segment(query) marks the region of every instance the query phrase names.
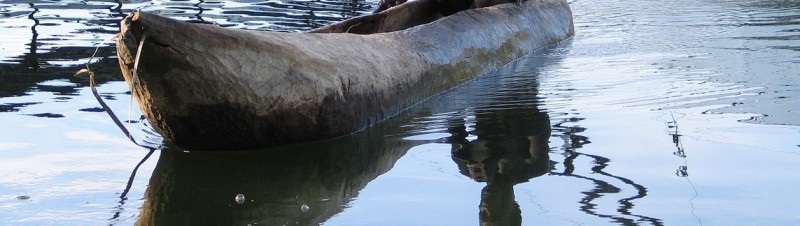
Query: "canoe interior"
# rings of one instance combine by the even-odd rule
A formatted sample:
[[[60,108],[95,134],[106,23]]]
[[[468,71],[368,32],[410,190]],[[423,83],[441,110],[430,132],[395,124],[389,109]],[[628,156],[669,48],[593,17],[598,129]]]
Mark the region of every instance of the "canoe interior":
[[[444,17],[438,10],[434,0],[416,0],[407,2],[376,14],[366,15],[353,18],[309,31],[311,33],[341,33],[364,34],[371,34],[397,31],[406,29],[423,24],[429,23]]]

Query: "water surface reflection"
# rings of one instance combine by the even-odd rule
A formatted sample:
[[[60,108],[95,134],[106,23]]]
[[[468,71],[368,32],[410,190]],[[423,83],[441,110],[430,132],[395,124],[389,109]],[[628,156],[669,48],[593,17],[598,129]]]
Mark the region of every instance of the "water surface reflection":
[[[404,155],[414,142],[382,138],[382,129],[373,129],[342,138],[267,150],[226,153],[206,152],[188,152],[172,147],[164,148],[151,178],[145,196],[146,200],[136,225],[318,225],[343,210],[354,197],[372,180],[391,169],[397,160]]]
[[[544,174],[550,170],[549,151],[550,124],[548,115],[535,109],[516,108],[510,111],[484,111],[480,110],[476,112],[474,130],[468,132],[465,121],[461,118],[454,118],[449,120],[449,131],[452,135],[447,141],[452,144],[452,157],[458,166],[460,173],[478,182],[485,182],[486,186],[482,189],[479,215],[480,225],[522,225],[521,210],[515,199],[513,186]]]

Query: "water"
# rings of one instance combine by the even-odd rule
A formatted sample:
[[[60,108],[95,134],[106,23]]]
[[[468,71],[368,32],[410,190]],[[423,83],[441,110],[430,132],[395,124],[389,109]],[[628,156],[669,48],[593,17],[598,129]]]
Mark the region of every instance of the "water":
[[[101,109],[87,87],[88,82],[71,76],[87,61],[95,46],[117,32],[117,21],[134,10],[154,11],[182,20],[245,29],[292,31],[304,30],[369,12],[374,1],[136,1],[121,3],[110,1],[0,1],[0,140],[0,225],[129,225],[133,224],[314,225],[473,225],[483,221],[503,225],[792,225],[800,223],[797,189],[800,185],[800,120],[798,99],[800,80],[800,1],[777,1],[604,1],[571,0],[577,35],[570,40],[521,59],[512,64],[429,99],[388,120],[348,137],[266,150],[229,153],[189,152],[160,142],[134,105],[129,113],[130,94],[117,69],[113,46],[103,45],[91,67],[99,76],[101,96],[120,117],[127,119],[136,139],[158,149],[153,152],[131,144]]]

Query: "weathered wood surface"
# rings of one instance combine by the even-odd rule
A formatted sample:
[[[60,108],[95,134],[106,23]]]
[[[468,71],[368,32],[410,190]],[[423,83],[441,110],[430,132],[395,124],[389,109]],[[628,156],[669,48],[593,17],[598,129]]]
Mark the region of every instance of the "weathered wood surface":
[[[146,34],[133,92],[145,116],[164,138],[183,148],[199,150],[221,150],[270,147],[329,138],[351,133],[392,115],[430,96],[488,72],[528,53],[571,37],[574,33],[570,8],[564,0],[527,0],[520,5],[511,3],[464,11],[421,25],[399,31],[364,35],[344,33],[285,33],[237,30],[208,25],[185,23],[146,13],[136,13],[123,20],[117,46],[121,70],[128,83],[133,82],[132,71],[138,43]],[[384,12],[401,11],[402,4]]]

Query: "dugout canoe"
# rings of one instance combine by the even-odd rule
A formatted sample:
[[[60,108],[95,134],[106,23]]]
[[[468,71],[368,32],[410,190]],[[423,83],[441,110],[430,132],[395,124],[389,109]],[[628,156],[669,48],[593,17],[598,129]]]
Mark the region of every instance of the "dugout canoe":
[[[132,91],[144,115],[155,129],[169,142],[183,148],[195,150],[226,150],[271,147],[330,138],[354,132],[386,118],[426,98],[486,73],[524,55],[571,37],[574,33],[570,8],[564,0],[531,0],[463,11],[444,17],[429,13],[428,0],[418,0],[405,3],[377,14],[353,18],[309,32],[295,33],[238,30],[203,24],[192,24],[138,11],[121,21],[120,36],[117,40],[118,59],[123,76],[132,87]],[[135,79],[133,70],[140,42],[141,50]]]

